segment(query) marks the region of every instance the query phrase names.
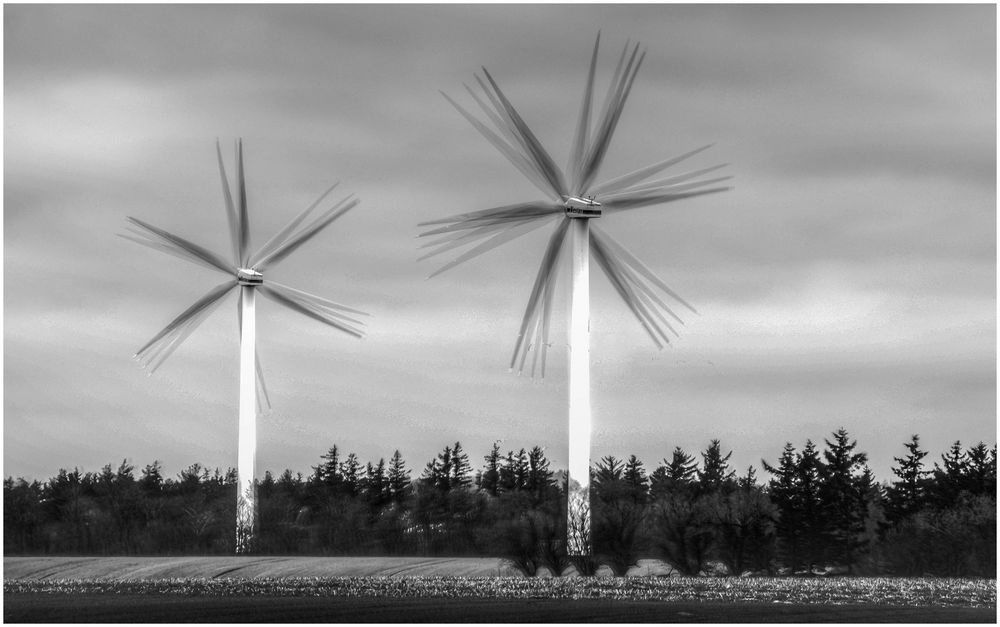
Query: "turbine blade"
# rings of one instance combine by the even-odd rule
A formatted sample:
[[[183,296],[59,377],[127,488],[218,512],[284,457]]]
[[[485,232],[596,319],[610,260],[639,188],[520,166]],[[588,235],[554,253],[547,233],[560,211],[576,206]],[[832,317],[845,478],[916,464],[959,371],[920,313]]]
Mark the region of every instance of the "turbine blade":
[[[514,226],[490,238],[467,251],[431,274],[428,278],[431,278],[443,272],[512,240],[522,236],[538,228],[544,224],[545,220],[532,220]]]
[[[645,56],[645,51],[640,55],[637,62],[635,59],[638,52],[638,44],[636,44],[617,89],[612,103],[607,114],[597,132],[583,169],[582,179],[579,186],[581,190],[587,190],[598,172],[606,153],[636,76]]]
[[[521,146],[522,149],[526,150],[521,139],[511,130],[511,125],[507,120],[505,112],[486,87],[482,80],[477,76],[475,76],[476,80],[495,108],[491,108],[476,92],[465,83],[462,85],[472,97],[486,116],[500,132],[511,148],[523,156],[523,154],[517,150],[517,146]]]
[[[647,194],[674,194],[694,190],[734,178],[732,175],[725,176],[688,182],[687,183],[681,182],[670,184],[662,184],[662,181],[667,181],[671,179],[663,179],[660,181],[641,184],[616,193],[607,194],[603,196],[604,200],[612,201],[617,198]]]
[[[129,233],[119,233],[118,236],[129,241],[155,249],[183,260],[195,263],[209,269],[217,270],[217,267],[204,261],[203,259],[191,255],[166,243],[142,238]]]
[[[606,192],[613,193],[624,189],[697,154],[713,146],[712,143],[678,156],[656,163],[604,182],[593,187],[589,192],[597,196]]]
[[[260,359],[258,354],[255,353],[256,389],[257,404],[259,409],[264,408],[271,409],[271,405],[264,378]]]
[[[269,287],[300,307],[310,311],[319,316],[328,322],[333,322],[361,333],[360,327],[364,327],[364,323],[359,320],[350,317],[333,308],[326,307],[314,301],[298,296],[294,292],[285,289],[281,286],[277,286],[272,283]]]
[[[623,277],[613,268],[599,243],[591,237],[592,255],[622,299],[632,312],[651,338],[658,348],[662,349],[663,345],[650,323],[648,316],[641,304],[627,285]]]
[[[438,239],[428,241],[420,245],[421,249],[435,246],[441,243],[448,242],[460,237],[464,238],[484,230],[500,229],[512,224],[537,218],[541,215],[527,216],[497,217],[466,220],[454,223],[448,226],[435,229],[418,234],[418,238],[431,237],[438,237]]]
[[[529,352],[533,353],[530,375],[532,379],[536,370],[540,348],[538,344],[540,333],[541,316],[539,314],[533,321],[533,323],[530,334],[531,341],[527,343],[527,347],[522,354],[521,360],[518,366],[518,371],[519,375],[523,372],[525,363]]]
[[[138,227],[148,237],[154,241],[158,241],[172,245],[173,247],[190,255],[198,258],[226,274],[233,274],[236,270],[219,256],[205,248],[180,237],[158,228],[136,218],[129,216],[126,220]]]
[[[627,56],[631,41],[627,40],[623,48],[608,86],[602,105],[601,112],[597,119],[602,120],[606,118],[614,100],[613,96],[622,79],[625,60]]]
[[[477,220],[510,217],[520,217],[531,214],[537,210],[541,213],[551,213],[560,212],[564,210],[561,204],[549,204],[537,202],[528,202],[501,206],[477,211],[464,213],[424,222],[418,223],[418,226],[428,226],[442,224],[462,223]],[[434,232],[426,232],[420,236],[437,234]]]
[[[237,281],[233,280],[221,284],[213,288],[173,320],[135,353],[142,360],[146,352],[176,331],[183,328],[188,322],[200,317],[201,319],[211,311],[231,289],[237,285]],[[195,327],[191,327],[180,339],[182,341]],[[151,356],[155,358],[155,353]]]
[[[237,170],[239,205],[238,209],[239,221],[239,256],[241,267],[247,267],[249,259],[249,243],[250,239],[249,224],[245,178],[242,139],[239,139],[237,146]]]
[[[558,224],[547,245],[527,304],[515,345],[514,352],[511,359],[510,368],[513,369],[517,361],[525,340],[525,335],[531,322],[534,318],[538,301],[541,296],[557,262],[568,230],[570,218],[563,218]]]
[[[489,211],[493,214],[467,218],[455,217],[453,222],[445,226],[422,233],[417,237],[441,236],[424,244],[418,248],[432,248],[435,249],[419,258],[419,261],[487,237],[501,231],[534,221],[543,220],[564,211],[561,206],[541,203],[527,203]]]
[[[560,197],[568,195],[561,170],[556,165],[527,125],[520,116],[484,66],[483,71],[519,134],[524,140],[529,150],[529,154],[533,159],[539,170],[545,177],[546,181],[551,185],[553,191]]]
[[[270,280],[269,279],[268,284],[276,287],[300,299],[308,301],[318,306],[325,308],[366,316],[371,315],[363,311],[349,307],[307,292]],[[364,323],[355,320],[359,325]]]
[[[152,347],[140,355],[136,355],[143,367],[149,369],[147,374],[152,375],[172,354],[209,316],[220,305],[221,298],[203,309],[182,323]]]
[[[619,257],[667,294],[696,314],[698,314],[696,309],[668,286],[640,260],[633,255],[623,246],[607,233],[592,224],[591,229],[592,236],[599,240],[601,245],[605,246],[615,255]]]
[[[669,193],[657,193],[641,192],[624,194],[616,198],[607,200],[603,204],[603,208],[608,211],[623,210],[664,203],[715,193],[731,190],[731,186],[689,192]]]
[[[277,288],[265,283],[257,288],[262,294],[283,305],[306,316],[354,336],[359,338],[363,337],[363,332],[337,320],[331,315],[322,313],[311,307],[309,307],[291,296],[279,287]]]
[[[353,198],[348,202],[349,197],[344,199],[301,230],[267,255],[257,262],[257,267],[262,269],[270,265],[277,264],[308,241],[338,218],[357,205],[361,201]]]
[[[602,246],[604,255],[609,264],[613,266],[617,274],[623,278],[633,294],[642,304],[645,310],[651,321],[653,316],[671,331],[676,336],[680,336],[664,316],[663,312],[669,313],[674,319],[683,324],[679,317],[668,307],[652,288],[645,284],[636,272],[604,246]]]
[[[475,73],[474,77],[478,84],[493,106],[495,111],[496,118],[500,120],[498,127],[504,135],[512,144],[520,147],[527,160],[532,163],[532,168],[538,168],[530,156],[530,148],[526,139],[518,132],[517,125],[511,117],[501,101],[495,93],[479,75]],[[539,168],[538,172],[540,176],[544,176]]]
[[[552,303],[555,285],[557,281],[557,274],[554,267],[545,283],[541,304],[541,310],[536,320],[531,339],[531,344],[524,354],[533,347],[534,352],[530,374],[531,378],[535,378],[536,368],[540,362],[540,377],[544,379]],[[519,369],[523,371],[524,357],[523,356]]]
[[[448,237],[433,241],[421,246],[421,248],[436,247],[435,249],[419,257],[418,262],[440,254],[471,243],[471,242],[489,237],[498,232],[531,222],[532,217],[515,221],[509,220],[499,221],[476,228],[463,233],[452,234]]]
[[[600,39],[600,30],[597,35],[590,65],[578,122],[570,153],[570,159],[567,171],[570,178],[570,189],[574,196],[583,192],[578,187],[580,179],[580,169],[587,146],[595,75]]]
[[[293,219],[273,236],[252,256],[250,261],[251,267],[255,265],[255,261],[261,259],[273,249],[279,246],[287,240],[299,225],[320,203],[327,196],[339,185],[339,180],[325,191],[310,205],[306,209]]]
[[[552,309],[552,303],[554,292],[554,287],[557,280],[557,276],[554,272],[546,284],[542,316],[542,342],[540,346],[541,356],[541,378],[544,378],[545,374],[547,349],[549,345],[549,337]]]
[[[225,169],[221,151],[221,146],[218,138],[216,142],[218,164],[219,168],[226,211],[227,222],[230,233],[230,239],[233,255],[233,264],[237,266],[240,262],[239,246],[240,220],[233,202],[229,181]]]
[[[442,91],[441,93],[470,123],[485,138],[519,171],[544,193],[556,200],[560,197],[554,193],[541,174],[527,158],[468,112]]]

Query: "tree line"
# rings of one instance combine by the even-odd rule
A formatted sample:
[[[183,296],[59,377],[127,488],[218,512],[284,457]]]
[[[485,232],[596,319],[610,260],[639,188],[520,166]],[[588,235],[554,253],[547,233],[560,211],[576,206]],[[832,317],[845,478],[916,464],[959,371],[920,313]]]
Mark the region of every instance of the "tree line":
[[[558,576],[572,565],[582,574],[593,574],[602,563],[621,576],[641,558],[661,558],[681,574],[883,574],[994,577],[996,572],[996,446],[954,444],[929,467],[918,436],[912,436],[892,468],[893,479],[879,483],[845,429],[839,429],[820,447],[808,440],[800,449],[787,442],[774,464],[762,459],[763,479],[753,466],[739,474],[718,439],[696,456],[677,447],[650,472],[636,456],[602,458],[591,469],[594,558],[569,557],[566,553],[565,472],[552,469],[542,447],[503,452],[497,442],[476,469],[459,442],[444,447],[415,478],[398,450],[389,458],[363,464],[356,455],[331,446],[308,476],[287,469],[276,478],[269,470],[258,483],[259,522],[254,551],[263,554],[353,555],[500,556],[528,576],[544,568]],[[4,555],[59,554],[140,555],[231,554],[234,550],[236,470],[219,471],[193,464],[174,477],[164,477],[158,461],[138,471],[125,460],[116,468],[109,464],[99,472],[61,471],[46,482],[4,479]]]

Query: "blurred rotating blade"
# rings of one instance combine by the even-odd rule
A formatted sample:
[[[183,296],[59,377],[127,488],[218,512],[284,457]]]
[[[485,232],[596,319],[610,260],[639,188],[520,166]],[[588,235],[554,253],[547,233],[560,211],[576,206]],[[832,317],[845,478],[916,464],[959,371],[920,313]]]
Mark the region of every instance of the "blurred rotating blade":
[[[469,224],[478,220],[508,219],[550,214],[564,212],[562,204],[535,202],[527,202],[501,206],[477,211],[464,213],[424,222],[418,223],[418,226],[429,226],[442,224],[451,225],[442,229],[422,233],[421,236],[433,235],[458,228],[466,228],[459,225]]]
[[[440,92],[470,123],[485,138],[513,165],[540,190],[555,200],[559,200],[559,196],[546,181],[541,172],[537,171],[536,166],[523,154],[469,113],[445,93]]]
[[[135,356],[144,368],[149,368],[151,374],[163,362],[218,305],[226,294],[239,284],[233,280],[218,285],[197,301],[173,320],[162,330],[136,352]]]
[[[438,237],[419,247],[435,249],[419,258],[422,260],[470,243],[491,237],[500,232],[509,230],[533,222],[540,226],[544,220],[565,212],[561,205],[545,203],[521,203],[453,217],[422,224],[436,224],[445,223],[445,225],[422,233],[418,237]]]
[[[597,185],[586,191],[590,194],[600,195],[606,192],[613,193],[624,189],[697,154],[711,147],[714,144],[709,144],[684,154],[647,166]]]
[[[219,256],[205,248],[180,237],[158,228],[136,218],[130,216],[125,219],[137,228],[133,231],[150,240],[151,247],[161,249],[165,247],[170,248],[180,255],[196,263],[204,262],[226,274],[234,274],[236,269]]]
[[[658,328],[650,313],[642,302],[635,294],[627,280],[609,258],[598,240],[591,239],[591,251],[594,259],[605,273],[612,285],[646,331],[658,348],[663,349],[662,338],[669,342],[662,330]]]
[[[448,270],[468,260],[483,254],[501,245],[526,234],[544,225],[546,220],[533,220],[525,222],[521,222],[484,241],[460,255],[431,274],[428,278],[431,278]]]
[[[258,261],[256,267],[261,270],[271,265],[277,264],[328,226],[335,220],[357,205],[360,201],[349,196],[326,211],[309,224],[290,237],[282,244],[277,247]]]
[[[240,265],[239,234],[241,230],[240,223],[240,217],[236,210],[232,197],[229,180],[224,165],[220,143],[217,138],[216,145],[218,163],[219,167],[226,212],[227,222],[230,233],[230,239],[233,256],[233,265]]]
[[[256,262],[287,241],[295,230],[301,223],[322,201],[327,196],[340,184],[337,182],[321,194],[316,200],[265,243],[255,254],[251,256],[250,267],[256,266]]]
[[[596,39],[589,69],[588,76],[577,126],[570,153],[570,159],[567,173],[570,178],[570,189],[573,196],[578,196],[585,192],[579,188],[581,176],[581,168],[589,137],[589,133],[593,90],[600,39],[600,32],[598,32]]]
[[[249,252],[250,232],[244,167],[242,138],[237,141],[237,170],[239,231],[238,244],[240,263],[241,267],[247,267],[249,260]]]
[[[666,203],[689,198],[731,190],[732,186],[726,186],[697,191],[685,192],[659,193],[646,191],[642,191],[620,194],[613,198],[607,198],[603,203],[603,209],[610,211],[632,209],[647,206]]]
[[[539,312],[539,302],[543,297],[550,281],[555,281],[554,273],[568,230],[570,218],[563,218],[558,224],[547,245],[527,304],[518,335],[510,364],[511,371],[520,363],[522,364],[532,338],[528,336],[528,330],[535,321]]]
[[[519,136],[523,139],[528,150],[539,171],[542,173],[554,192],[560,197],[568,195],[561,171],[506,97],[486,68],[484,66],[483,71],[495,93],[502,103],[507,114]]]
[[[524,224],[532,222],[535,218],[526,218],[515,220],[500,220],[488,221],[485,225],[460,232],[449,233],[446,237],[431,241],[419,247],[435,249],[417,259],[421,261],[440,254],[468,244],[474,241],[485,239],[499,232]]]
[[[696,190],[721,182],[733,179],[732,175],[694,181],[682,182],[675,180],[679,177],[672,177],[637,185],[616,193],[610,193],[603,196],[601,200],[612,201],[622,198],[638,197],[642,195],[667,194],[674,194]]]
[[[336,311],[340,311],[365,316],[370,315],[363,311],[349,307],[304,291],[294,288],[269,280],[267,284],[278,288],[301,300],[309,303],[317,307]],[[344,319],[360,324],[364,323],[343,315]]]
[[[610,255],[617,257],[667,294],[683,305],[693,313],[698,314],[697,310],[667,285],[641,261],[633,255],[629,251],[606,232],[591,224],[591,236],[598,241],[601,246],[607,249]],[[673,317],[683,324],[680,318],[670,312]]]
[[[583,166],[579,188],[583,190],[587,190],[598,172],[605,156],[611,140],[636,76],[645,56],[645,51],[636,59],[640,45],[636,44],[629,60],[615,88],[613,95],[609,95],[609,103],[606,112],[597,129]]]
[[[255,354],[256,388],[255,393],[258,411],[271,410],[271,405],[264,378],[259,354]]]
[[[155,249],[175,257],[186,261],[195,263],[211,270],[218,270],[217,266],[213,265],[198,257],[192,255],[175,247],[171,244],[160,241],[154,241],[146,238],[146,235],[130,228],[128,233],[117,233],[118,237]]]
[[[265,296],[293,310],[358,338],[363,337],[363,331],[351,325],[351,322],[356,322],[337,313],[301,298],[292,292],[272,283],[265,283],[255,289]]]

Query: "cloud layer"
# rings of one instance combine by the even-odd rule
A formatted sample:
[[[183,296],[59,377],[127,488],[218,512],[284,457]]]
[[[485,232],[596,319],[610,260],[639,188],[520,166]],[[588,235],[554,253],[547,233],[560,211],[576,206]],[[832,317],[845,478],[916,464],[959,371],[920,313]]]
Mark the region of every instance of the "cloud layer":
[[[340,5],[269,6],[15,5],[5,7],[4,372],[4,474],[45,478],[62,466],[93,470],[127,456],[140,466],[159,458],[171,474],[192,463],[235,466],[237,349],[235,300],[225,305],[149,379],[128,356],[217,280],[209,272],[114,237],[130,214],[215,249],[228,249],[213,143],[244,137],[254,240],[260,243],[336,179],[363,203],[274,272],[274,279],[371,312],[369,336],[360,343],[267,302],[260,308],[261,350],[275,409],[261,420],[259,467],[307,472],[333,443],[374,461],[398,448],[417,471],[442,447],[460,439],[476,460],[498,438],[506,449],[543,445],[556,466],[565,465],[565,340],[557,340],[547,380],[535,382],[505,372],[516,330],[547,234],[540,230],[427,282],[435,263],[416,262],[418,221],[535,198],[538,193],[441,98],[438,89],[458,98],[481,64],[487,66],[560,164],[566,158],[594,34],[603,32],[598,80],[606,82],[625,39],[641,40],[649,50],[600,177],[610,177],[714,141],[691,168],[727,162],[737,187],[726,194],[632,212],[602,224],[698,308],[673,347],[658,353],[601,274],[593,277],[594,456],[636,454],[652,468],[677,445],[694,452],[720,437],[740,470],[777,457],[784,442],[820,441],[842,425],[856,437],[882,479],[912,432],[936,455],[952,441],[996,441],[996,57],[995,6]],[[558,303],[554,337],[566,333]]]

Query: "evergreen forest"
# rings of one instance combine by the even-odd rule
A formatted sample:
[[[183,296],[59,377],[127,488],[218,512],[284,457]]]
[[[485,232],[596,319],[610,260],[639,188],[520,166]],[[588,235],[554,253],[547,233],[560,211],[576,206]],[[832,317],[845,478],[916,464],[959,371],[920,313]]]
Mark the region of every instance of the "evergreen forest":
[[[996,446],[955,444],[931,460],[915,434],[905,443],[888,479],[879,481],[869,469],[867,456],[842,428],[818,445],[810,440],[800,447],[787,442],[776,459],[743,471],[730,467],[731,452],[715,439],[700,453],[676,449],[652,467],[634,457],[605,456],[592,466],[593,558],[570,558],[565,551],[565,473],[552,468],[541,447],[503,452],[498,443],[475,465],[459,442],[446,446],[416,474],[397,449],[387,461],[367,462],[332,445],[308,476],[287,469],[277,476],[268,471],[258,483],[259,521],[254,551],[259,554],[357,556],[498,556],[530,577],[544,569],[558,576],[572,566],[587,576],[603,565],[622,576],[642,558],[659,558],[683,575],[852,575],[996,577]],[[174,477],[164,477],[159,461],[138,470],[127,461],[92,472],[59,470],[50,480],[4,479],[4,555],[154,555],[233,554],[235,538],[235,470],[211,470],[195,463]]]

